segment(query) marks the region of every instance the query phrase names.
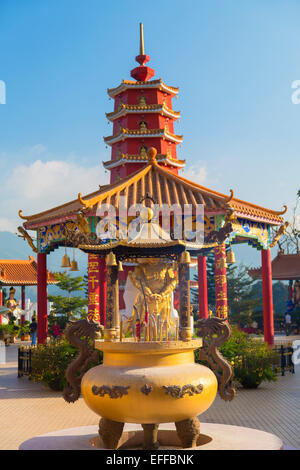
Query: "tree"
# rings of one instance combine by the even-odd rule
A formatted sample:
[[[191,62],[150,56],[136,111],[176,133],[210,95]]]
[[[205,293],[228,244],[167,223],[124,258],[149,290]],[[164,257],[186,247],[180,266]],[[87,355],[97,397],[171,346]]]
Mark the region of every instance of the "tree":
[[[214,311],[215,305],[215,271],[214,256],[214,252],[209,252],[206,258],[207,274],[207,282],[208,296],[208,300],[209,308]],[[192,303],[196,305],[198,305],[198,290],[196,289],[191,289],[192,299]],[[198,282],[198,276],[196,273],[194,276],[194,280]]]
[[[57,282],[56,286],[67,293],[67,296],[57,295],[52,295],[48,296],[48,300],[53,303],[54,314],[59,315],[59,323],[62,328],[64,328],[66,322],[73,318],[85,316],[86,312],[84,307],[87,305],[87,299],[79,296],[72,296],[73,292],[83,291],[85,286],[83,277],[73,277],[69,274],[65,273],[59,273],[55,275]],[[54,319],[53,315],[50,314],[49,323],[49,327],[51,327],[51,323],[53,323]]]
[[[251,314],[254,309],[261,301],[251,289],[256,281],[251,278],[248,274],[248,268],[243,265],[229,264],[227,270],[227,293],[229,316],[231,320],[238,323],[243,322],[250,322]],[[215,312],[215,276],[214,255],[213,251],[207,255],[207,278],[208,300],[209,309]],[[198,303],[198,290],[192,288],[192,302],[196,304]],[[198,281],[198,276],[196,273],[194,280]]]
[[[292,217],[289,225],[286,230],[285,234],[281,235],[280,239],[278,242],[278,246],[280,250],[285,250],[283,251],[287,254],[300,253],[300,214],[298,213],[299,205],[300,193],[300,189],[297,194],[295,205],[292,211]],[[271,229],[274,236],[277,231],[276,229]]]
[[[253,287],[256,281],[248,275],[248,268],[242,264],[237,265],[235,264],[230,264],[227,269],[227,294],[229,313],[230,320],[241,325],[241,323],[251,324],[254,319],[252,314],[254,309],[261,303],[261,299],[254,294]]]

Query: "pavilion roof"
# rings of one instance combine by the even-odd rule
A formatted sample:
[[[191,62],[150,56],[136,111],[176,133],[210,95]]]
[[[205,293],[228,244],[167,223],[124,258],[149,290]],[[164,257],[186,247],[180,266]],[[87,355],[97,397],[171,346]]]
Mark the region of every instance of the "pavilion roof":
[[[111,204],[118,209],[120,196],[126,196],[127,208],[140,202],[144,196],[150,197],[159,205],[166,204],[170,206],[177,204],[181,205],[190,204],[194,207],[198,204],[203,204],[205,213],[210,215],[217,214],[223,214],[232,209],[236,216],[261,222],[265,222],[272,225],[280,225],[283,221],[282,215],[285,211],[275,211],[240,200],[235,198],[232,190],[230,196],[215,191],[181,177],[164,167],[158,164],[155,158],[143,167],[125,178],[113,184],[100,187],[98,191],[83,197],[79,194],[77,199],[62,205],[40,213],[24,217],[20,210],[19,215],[26,220],[23,226],[27,229],[34,229],[40,226],[61,222],[74,218],[78,212],[84,210],[87,215],[96,215],[97,204]]]
[[[10,260],[6,259],[0,260],[0,285],[9,285],[13,286],[30,285],[37,285],[37,263],[34,257],[30,256],[28,260]],[[47,270],[47,284],[56,284],[57,282],[53,273]]]
[[[293,280],[300,279],[300,253],[294,254],[286,254],[279,252],[276,257],[272,261],[272,280]],[[255,269],[249,269],[248,272],[251,277],[260,279],[262,276],[262,272],[260,267]]]
[[[178,88],[168,86],[160,79],[156,79],[158,80],[143,81],[127,80],[123,80],[122,83],[118,87],[107,90],[108,95],[113,98],[124,91],[128,89],[146,89],[153,88],[158,89],[166,93],[173,95],[178,95]]]
[[[160,113],[169,117],[176,119],[180,118],[180,112],[177,112],[169,108],[165,103],[161,104],[130,105],[122,103],[119,109],[110,113],[106,113],[106,117],[111,121],[113,121],[127,114],[139,113],[143,112],[144,113]]]
[[[103,162],[103,165],[106,169],[110,169],[125,163],[145,163],[149,160],[147,154],[143,155],[144,154],[135,154],[131,155],[122,153],[122,154],[113,160],[108,160],[110,161]],[[185,160],[180,160],[173,158],[171,154],[167,153],[168,154],[158,154],[156,157],[158,163],[167,164],[171,166],[177,167],[181,168],[185,166]]]
[[[156,137],[160,138],[164,138],[173,142],[178,143],[182,142],[183,138],[181,135],[177,135],[171,132],[167,128],[159,129],[127,129],[121,128],[117,134],[105,137],[104,136],[104,141],[109,145],[123,140],[126,138],[156,138]]]

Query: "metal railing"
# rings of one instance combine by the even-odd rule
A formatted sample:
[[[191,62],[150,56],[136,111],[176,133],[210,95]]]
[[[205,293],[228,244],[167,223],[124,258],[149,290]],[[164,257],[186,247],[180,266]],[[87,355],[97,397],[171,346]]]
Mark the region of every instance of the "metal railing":
[[[282,376],[285,376],[285,372],[295,373],[294,364],[292,360],[293,352],[293,347],[289,345],[289,346],[284,347],[283,345],[274,346],[273,350],[277,352],[279,356],[280,361],[279,366],[279,373],[280,371]]]
[[[20,346],[18,349],[18,378],[19,378],[25,375],[29,376],[31,372],[31,359],[32,353],[36,348],[36,346]]]

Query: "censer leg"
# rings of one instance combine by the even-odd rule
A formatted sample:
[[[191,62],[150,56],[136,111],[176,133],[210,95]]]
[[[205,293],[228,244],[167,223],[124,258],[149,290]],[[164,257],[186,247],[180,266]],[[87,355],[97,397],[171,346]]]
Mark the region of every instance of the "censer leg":
[[[110,449],[117,449],[117,447],[123,431],[124,423],[118,422],[103,418],[101,418],[99,424],[99,435],[103,442],[105,448]]]
[[[177,434],[184,448],[195,447],[197,444],[197,440],[200,435],[200,423],[197,417],[194,418],[183,420],[175,423]]]
[[[158,449],[159,445],[159,443],[157,439],[159,425],[157,424],[142,424],[142,425],[144,432],[144,444],[143,448],[146,450],[154,449]]]

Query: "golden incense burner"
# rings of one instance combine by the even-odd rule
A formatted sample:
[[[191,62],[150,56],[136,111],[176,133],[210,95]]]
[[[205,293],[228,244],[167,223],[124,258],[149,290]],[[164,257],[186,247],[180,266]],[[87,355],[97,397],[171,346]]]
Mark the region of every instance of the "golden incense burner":
[[[207,410],[213,402],[218,390],[223,400],[231,400],[236,392],[231,385],[232,369],[217,349],[231,335],[227,321],[219,318],[200,319],[196,325],[198,339],[193,338],[191,319],[189,275],[190,254],[182,242],[170,241],[170,237],[152,220],[153,212],[145,207],[139,234],[126,242],[126,247],[135,248],[137,265],[131,276],[132,281],[139,291],[134,304],[133,312],[129,312],[129,328],[124,329],[119,317],[119,298],[118,271],[122,268],[120,260],[126,258],[123,241],[115,246],[116,254],[111,248],[106,257],[107,275],[107,294],[105,327],[92,321],[81,320],[71,325],[65,333],[70,342],[79,348],[80,354],[69,366],[66,372],[68,384],[64,390],[64,398],[70,402],[77,400],[81,392],[88,406],[100,416],[99,434],[104,448],[117,449],[126,423],[140,423],[144,431],[144,448],[151,449],[160,447],[157,438],[159,423],[174,422],[183,447],[195,447],[200,436],[200,424],[197,416]],[[179,288],[179,318],[175,330],[170,317],[171,295],[178,281]],[[97,350],[103,351],[103,363],[86,371],[90,363],[97,359]],[[198,350],[199,359],[205,361],[211,368],[195,363],[194,350]],[[99,334],[101,330],[103,334],[103,340]],[[132,336],[128,337],[129,330]]]

